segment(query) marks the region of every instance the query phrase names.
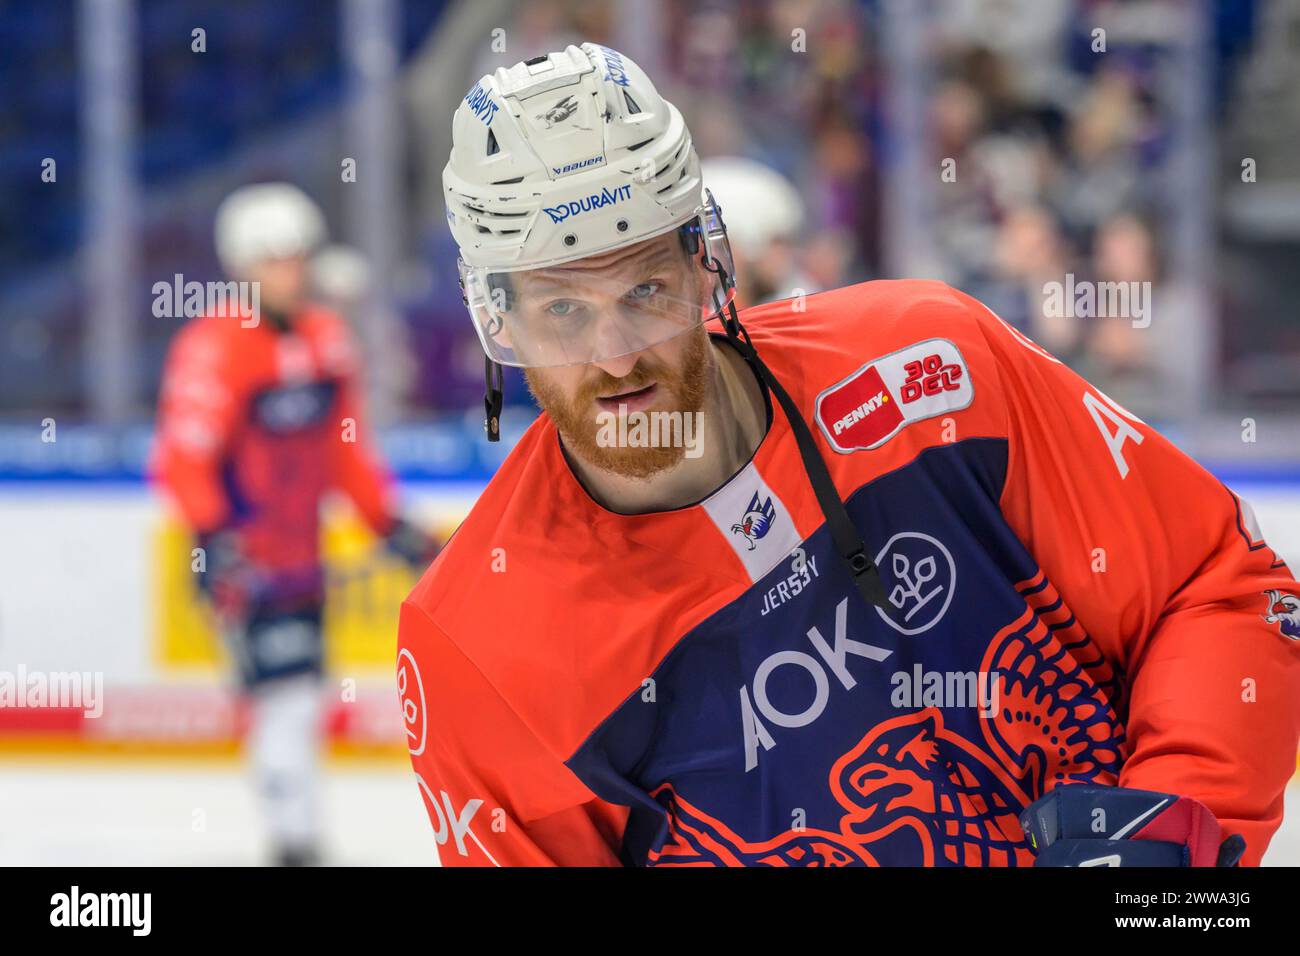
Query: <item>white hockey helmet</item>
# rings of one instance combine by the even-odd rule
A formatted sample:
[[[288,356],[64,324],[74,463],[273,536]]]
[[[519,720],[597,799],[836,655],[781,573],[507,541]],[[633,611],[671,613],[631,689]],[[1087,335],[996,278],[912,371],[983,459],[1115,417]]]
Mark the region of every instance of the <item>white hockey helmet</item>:
[[[310,254],[326,239],[325,219],[318,206],[298,187],[285,183],[263,183],[241,187],[230,194],[219,206],[215,222],[215,245],[219,260],[228,275],[238,275],[260,260]]]
[[[461,251],[460,271],[464,297],[488,358],[500,364],[530,367],[577,365],[639,351],[695,327],[724,307],[732,293],[734,269],[719,213],[701,182],[698,159],[682,116],[630,59],[606,47],[588,43],[506,67],[482,78],[465,97],[453,117],[453,148],[442,175],[449,223]],[[681,229],[681,256],[674,276],[603,273],[575,265],[579,260],[656,239]]]
[[[712,187],[716,200],[728,209],[728,231],[743,255],[756,256],[773,240],[796,240],[803,226],[806,206],[792,182],[778,171],[761,162],[743,156],[720,156],[702,161],[702,173]]]

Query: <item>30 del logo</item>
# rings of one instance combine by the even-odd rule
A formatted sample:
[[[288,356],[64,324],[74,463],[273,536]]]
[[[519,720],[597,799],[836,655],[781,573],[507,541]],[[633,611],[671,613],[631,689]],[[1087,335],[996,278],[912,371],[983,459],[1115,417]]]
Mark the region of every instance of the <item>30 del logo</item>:
[[[973,388],[957,346],[948,340],[933,339],[917,343],[869,362],[846,378],[824,390],[817,398],[815,417],[830,446],[840,453],[874,449],[885,443],[908,424],[968,406],[973,399]]]
[[[904,404],[909,404],[919,399],[924,395],[934,395],[944,391],[958,390],[963,373],[961,365],[955,363],[945,364],[938,353],[929,355],[918,361],[909,362],[905,367],[907,377],[901,388],[901,399]]]

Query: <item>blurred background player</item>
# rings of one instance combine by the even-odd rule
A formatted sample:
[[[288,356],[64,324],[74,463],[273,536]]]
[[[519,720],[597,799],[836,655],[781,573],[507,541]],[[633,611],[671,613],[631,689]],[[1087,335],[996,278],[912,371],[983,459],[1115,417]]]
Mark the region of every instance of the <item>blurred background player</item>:
[[[167,358],[160,400],[156,473],[198,541],[193,564],[252,704],[248,748],[279,864],[315,864],[321,855],[318,762],[321,710],[323,576],[319,543],[321,498],[334,489],[345,492],[370,527],[399,556],[421,567],[437,550],[431,537],[395,515],[391,486],[360,420],[358,372],[351,334],[343,318],[309,299],[309,261],[327,232],[320,209],[295,186],[275,183],[246,186],[226,198],[216,215],[215,243],[224,272],[245,291],[242,308],[234,300],[187,324],[177,336]]]
[[[745,157],[726,156],[701,161],[701,174],[706,182],[717,185],[714,197],[725,216],[736,259],[739,304],[753,305],[821,290],[813,287],[815,281],[801,267],[802,249],[799,242],[805,217],[804,204],[793,184],[770,166]]]

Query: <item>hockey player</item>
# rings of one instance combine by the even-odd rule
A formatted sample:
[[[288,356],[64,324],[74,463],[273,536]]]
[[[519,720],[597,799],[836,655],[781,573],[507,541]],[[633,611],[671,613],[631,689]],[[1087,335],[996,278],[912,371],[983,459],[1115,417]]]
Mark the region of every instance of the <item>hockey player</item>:
[[[704,187],[684,120],[628,57],[587,43],[486,75],[457,108],[444,188],[467,304],[488,358],[488,431],[496,435],[501,364],[521,366],[543,411],[402,608],[397,674],[412,759],[443,865],[800,865],[1257,864],[1278,824],[1300,730],[1300,603],[1290,571],[1262,539],[1247,505],[1151,429],[967,295],[935,281],[879,281],[736,312],[732,261],[721,213]]]
[[[345,321],[308,300],[308,258],[325,236],[323,216],[297,187],[272,183],[242,187],[224,201],[216,217],[216,246],[222,266],[232,280],[251,284],[258,292],[186,324],[170,347],[161,388],[155,473],[197,539],[201,588],[208,594],[252,705],[248,752],[264,803],[277,862],[308,865],[320,858],[317,757],[320,736],[321,616],[324,594],[318,537],[321,499],[334,488],[346,493],[371,528],[400,556],[422,568],[436,551],[432,538],[396,515],[391,487],[361,426],[356,357]]]

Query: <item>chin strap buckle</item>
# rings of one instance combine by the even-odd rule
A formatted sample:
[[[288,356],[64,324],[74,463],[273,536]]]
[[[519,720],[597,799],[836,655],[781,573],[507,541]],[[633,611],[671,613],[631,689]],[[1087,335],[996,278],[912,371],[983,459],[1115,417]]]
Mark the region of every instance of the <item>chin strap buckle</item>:
[[[862,597],[870,604],[888,612],[888,607],[882,579],[874,562],[862,549],[845,555],[845,560],[852,575],[855,586]]]
[[[485,410],[484,428],[490,442],[500,441],[500,417],[503,407],[503,368],[488,357],[485,362],[486,391],[484,400]]]

